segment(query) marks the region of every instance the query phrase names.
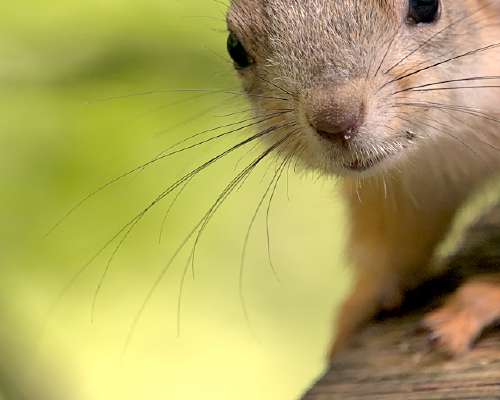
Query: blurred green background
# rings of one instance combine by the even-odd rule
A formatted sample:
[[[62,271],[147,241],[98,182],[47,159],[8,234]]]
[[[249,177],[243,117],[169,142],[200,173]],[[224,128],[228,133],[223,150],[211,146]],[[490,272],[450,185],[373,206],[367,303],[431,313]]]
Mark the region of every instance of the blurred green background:
[[[0,245],[0,400],[31,399],[264,399],[275,400],[296,398],[321,371],[335,308],[346,289],[347,277],[341,251],[344,228],[343,212],[334,194],[335,184],[310,175],[299,176],[293,171],[279,184],[270,219],[271,251],[280,281],[272,274],[266,248],[266,226],[263,214],[257,219],[249,243],[243,279],[243,293],[250,321],[245,320],[239,286],[240,258],[248,224],[272,174],[273,163],[261,166],[247,183],[225,205],[207,228],[197,251],[195,280],[188,274],[178,319],[179,288],[190,247],[180,255],[151,297],[127,347],[123,352],[129,329],[145,297],[175,249],[237,171],[259,153],[244,150],[227,158],[197,177],[179,199],[166,222],[162,242],[158,240],[162,219],[172,196],[149,212],[117,253],[96,300],[93,321],[90,317],[94,294],[113,247],[109,248],[68,287],[68,282],[114,233],[178,177],[252,131],[166,159],[116,184],[90,200],[47,238],[44,233],[74,204],[108,180],[152,158],[173,143],[196,132],[249,117],[244,114],[226,115],[248,109],[244,99],[231,95],[170,91],[189,88],[240,90],[225,51],[224,3],[199,0],[129,0],[45,1],[23,0],[3,3],[0,18],[0,146],[1,150]]]

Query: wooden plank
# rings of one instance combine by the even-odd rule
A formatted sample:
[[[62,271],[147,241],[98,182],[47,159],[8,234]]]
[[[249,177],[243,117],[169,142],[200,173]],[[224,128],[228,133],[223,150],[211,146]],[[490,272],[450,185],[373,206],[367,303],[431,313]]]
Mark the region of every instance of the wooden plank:
[[[425,334],[417,330],[419,314],[410,317],[374,323],[358,336],[350,348],[339,356],[328,371],[303,398],[303,400],[346,400],[361,399],[384,400],[483,399],[500,399],[500,332],[490,332],[471,353],[456,359],[451,359],[433,350]]]

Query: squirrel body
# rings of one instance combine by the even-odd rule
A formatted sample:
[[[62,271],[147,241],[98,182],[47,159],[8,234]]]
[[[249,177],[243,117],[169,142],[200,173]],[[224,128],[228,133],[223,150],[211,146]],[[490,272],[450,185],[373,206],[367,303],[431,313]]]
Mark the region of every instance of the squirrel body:
[[[428,0],[233,0],[228,14],[229,50],[257,116],[268,115],[276,110],[289,110],[266,122],[272,134],[263,135],[262,141],[270,146],[282,140],[284,144],[278,151],[286,157],[293,157],[305,168],[341,178],[350,221],[348,255],[356,274],[355,286],[341,309],[330,354],[334,355],[343,348],[356,329],[380,310],[398,307],[405,293],[433,275],[435,251],[449,232],[459,209],[482,184],[500,172],[500,0]],[[483,326],[500,317],[500,309],[481,305],[485,316],[473,334],[465,335],[452,324],[455,334],[443,335],[442,347],[454,355],[464,351]],[[471,291],[484,290],[492,303],[500,296],[500,282],[496,275],[477,283],[465,284],[449,302],[458,314],[470,305],[464,300]],[[438,310],[427,318],[429,328],[435,333],[442,330],[443,313]],[[453,312],[444,305],[447,320],[453,320]]]

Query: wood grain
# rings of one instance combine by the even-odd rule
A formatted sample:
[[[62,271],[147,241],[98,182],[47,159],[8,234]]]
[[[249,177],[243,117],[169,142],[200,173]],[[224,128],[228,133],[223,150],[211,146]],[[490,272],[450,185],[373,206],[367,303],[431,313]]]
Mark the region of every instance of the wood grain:
[[[341,400],[362,399],[383,400],[484,399],[500,399],[500,332],[491,332],[481,339],[476,348],[468,354],[453,360],[440,353],[433,351],[425,333],[417,331],[419,315],[375,323],[358,336],[350,348],[339,356],[328,371],[302,399],[307,400]]]
[[[359,399],[382,400],[500,399],[500,329],[492,329],[484,334],[471,352],[454,360],[436,350],[430,341],[428,333],[419,328],[419,322],[425,312],[439,304],[451,292],[468,279],[485,273],[500,272],[500,205],[497,204],[468,229],[465,239],[460,249],[447,260],[447,273],[430,281],[408,294],[406,303],[398,315],[382,316],[354,338],[351,346],[338,356],[323,377],[304,395],[303,400],[350,400]]]

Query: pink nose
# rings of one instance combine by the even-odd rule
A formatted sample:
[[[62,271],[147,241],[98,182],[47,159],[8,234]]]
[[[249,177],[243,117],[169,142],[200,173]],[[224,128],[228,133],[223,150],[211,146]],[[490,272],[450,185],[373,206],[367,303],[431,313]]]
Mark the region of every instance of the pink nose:
[[[305,101],[305,109],[309,122],[316,130],[321,137],[333,142],[345,142],[354,138],[364,121],[364,105],[358,91],[352,86],[343,86],[324,89],[325,88],[311,90],[307,95]]]

